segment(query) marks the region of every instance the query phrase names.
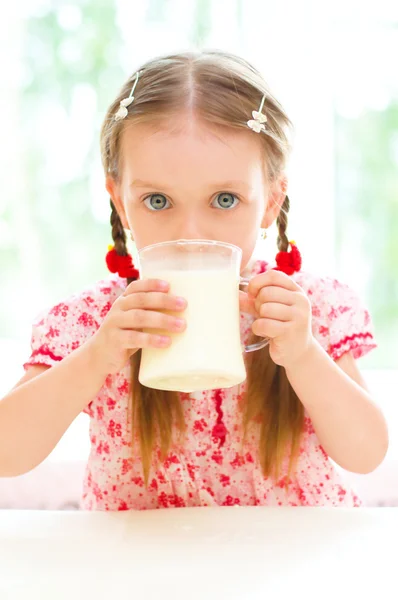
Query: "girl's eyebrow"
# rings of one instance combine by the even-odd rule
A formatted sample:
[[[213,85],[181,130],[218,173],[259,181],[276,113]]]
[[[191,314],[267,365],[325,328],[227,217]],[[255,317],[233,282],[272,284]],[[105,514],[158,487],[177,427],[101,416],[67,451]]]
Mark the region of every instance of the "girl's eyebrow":
[[[246,189],[250,187],[246,181],[242,180],[231,180],[229,181],[219,182],[215,182],[209,185],[208,188],[209,190],[218,189],[233,188],[240,187]],[[160,185],[156,183],[152,182],[148,182],[140,179],[135,179],[130,185],[129,187],[136,188],[144,188],[159,189],[166,190],[171,188],[166,185]]]
[[[160,189],[167,189],[168,187],[169,186],[159,185],[152,182],[148,182],[140,179],[135,179],[130,185],[129,187],[147,188]]]

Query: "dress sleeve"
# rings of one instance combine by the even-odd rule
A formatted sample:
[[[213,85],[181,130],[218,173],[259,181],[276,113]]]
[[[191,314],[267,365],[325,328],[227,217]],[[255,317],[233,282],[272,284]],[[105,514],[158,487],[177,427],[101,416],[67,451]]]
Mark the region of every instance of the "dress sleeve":
[[[84,343],[88,338],[92,336],[99,327],[88,298],[74,296],[64,302],[58,303],[49,310],[41,313],[33,322],[31,338],[31,355],[23,365],[25,370],[34,365],[45,365],[50,367],[55,365]],[[90,410],[88,406],[84,411],[90,415]]]
[[[356,360],[378,346],[375,342],[373,324],[369,312],[360,299],[356,292],[346,284],[332,278],[323,279],[321,285],[313,293],[315,301],[313,305],[313,329],[315,336],[331,357],[336,361],[345,353],[350,352]]]

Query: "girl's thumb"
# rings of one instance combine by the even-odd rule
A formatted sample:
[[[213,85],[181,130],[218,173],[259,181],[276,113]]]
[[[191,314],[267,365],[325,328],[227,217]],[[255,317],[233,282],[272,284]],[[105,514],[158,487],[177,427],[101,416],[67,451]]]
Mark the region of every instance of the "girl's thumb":
[[[254,300],[251,296],[249,296],[246,292],[240,291],[239,294],[239,300],[240,308],[241,312],[247,313],[256,316],[257,314],[255,309]]]

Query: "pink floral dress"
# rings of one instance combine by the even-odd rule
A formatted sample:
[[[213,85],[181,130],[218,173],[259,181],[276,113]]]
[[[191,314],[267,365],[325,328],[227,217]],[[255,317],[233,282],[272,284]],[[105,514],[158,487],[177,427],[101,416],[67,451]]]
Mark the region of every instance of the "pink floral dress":
[[[284,476],[277,483],[263,476],[259,462],[255,435],[248,439],[244,452],[240,453],[243,384],[237,387],[181,395],[187,428],[186,443],[182,446],[173,445],[166,460],[152,467],[147,491],[144,486],[141,461],[131,455],[131,429],[127,418],[130,372],[128,365],[116,374],[108,376],[98,394],[85,409],[90,418],[91,449],[84,478],[82,508],[87,510],[139,510],[174,507],[250,505],[274,506],[360,506],[360,500],[346,484],[320,444],[310,419],[306,416],[298,463],[293,481],[286,490]],[[53,366],[86,341],[99,327],[113,303],[126,287],[126,280],[113,276],[54,306],[45,314],[40,315],[33,326],[32,353],[24,368],[39,364]],[[301,272],[292,276],[311,300],[313,334],[328,354],[335,360],[350,351],[356,359],[375,347],[370,316],[352,289],[336,280]],[[254,261],[246,274],[252,276],[270,268],[264,261]],[[243,340],[249,333],[252,317],[241,314]]]

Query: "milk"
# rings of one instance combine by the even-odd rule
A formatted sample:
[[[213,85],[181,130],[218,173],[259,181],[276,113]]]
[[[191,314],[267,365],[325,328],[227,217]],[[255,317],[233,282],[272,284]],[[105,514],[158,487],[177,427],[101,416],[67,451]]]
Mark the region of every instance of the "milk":
[[[239,282],[235,268],[194,269],[190,271],[154,268],[145,272],[145,278],[158,278],[169,282],[171,295],[184,297],[188,302],[187,310],[177,314],[187,321],[186,331],[179,333],[166,332],[172,339],[171,346],[165,349],[143,348],[139,380],[145,386],[157,389],[191,392],[200,390],[231,387],[245,381],[246,374],[240,337]]]

